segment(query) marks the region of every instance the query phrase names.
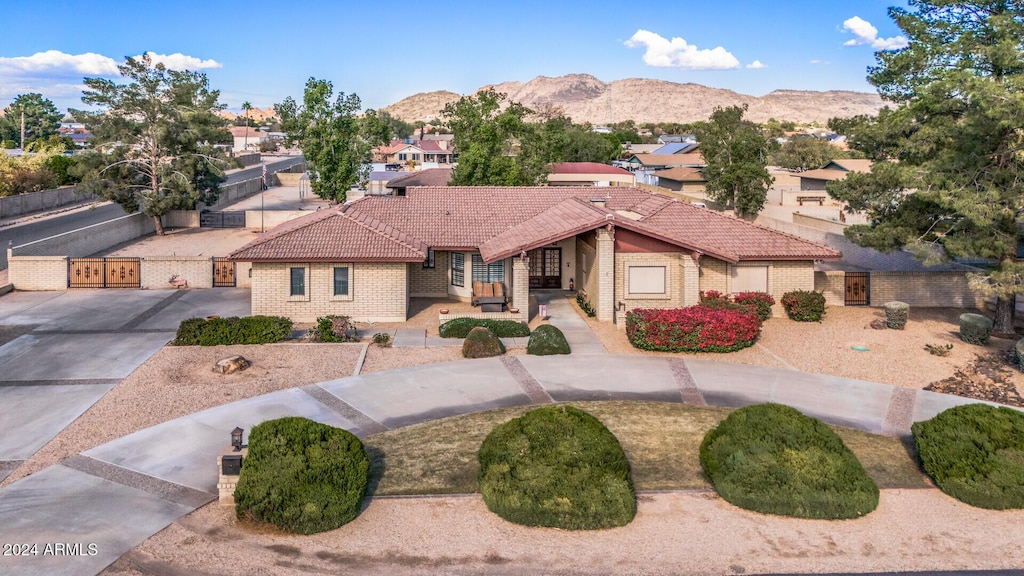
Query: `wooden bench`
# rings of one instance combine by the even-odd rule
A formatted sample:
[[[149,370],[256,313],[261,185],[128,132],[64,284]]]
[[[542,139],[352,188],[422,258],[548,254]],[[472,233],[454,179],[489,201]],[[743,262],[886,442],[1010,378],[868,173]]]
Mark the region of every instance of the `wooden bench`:
[[[817,202],[819,206],[823,206],[825,198],[820,196],[798,196],[797,199],[800,206],[804,206],[803,205],[805,201],[810,202]]]
[[[470,303],[474,306],[481,305],[481,311],[486,312],[502,312],[504,306],[507,302],[507,298],[504,294],[504,285],[500,282],[486,283],[475,281],[473,284],[473,296]]]

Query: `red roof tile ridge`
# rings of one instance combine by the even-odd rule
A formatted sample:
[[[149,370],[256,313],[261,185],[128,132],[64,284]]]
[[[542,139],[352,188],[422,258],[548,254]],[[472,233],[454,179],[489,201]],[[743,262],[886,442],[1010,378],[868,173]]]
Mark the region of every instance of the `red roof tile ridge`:
[[[370,215],[363,213],[351,206],[341,215],[350,219],[355,223],[391,241],[402,245],[417,252],[422,252],[425,258],[428,247],[424,242],[401,230]]]
[[[728,220],[739,224],[780,235],[799,241],[801,243],[821,248],[834,252],[837,257],[842,255],[840,252],[829,246],[815,242],[791,233],[772,228],[729,215],[723,214],[716,211],[681,203],[676,203],[686,209],[698,210],[714,217]]]
[[[340,215],[345,207],[344,204],[315,211],[296,219],[287,221],[262,234],[234,252],[238,252],[255,247],[295,231],[315,224],[328,218]]]

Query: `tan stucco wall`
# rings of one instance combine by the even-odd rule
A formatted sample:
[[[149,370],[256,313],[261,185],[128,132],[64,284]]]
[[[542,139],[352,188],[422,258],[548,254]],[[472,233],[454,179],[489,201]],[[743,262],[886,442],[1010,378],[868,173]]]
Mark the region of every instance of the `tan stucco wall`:
[[[584,290],[591,299],[593,304],[593,299],[597,297],[598,292],[599,272],[600,268],[597,259],[597,252],[595,247],[581,240],[575,243],[575,265],[576,271],[575,288]]]
[[[355,321],[401,322],[406,320],[408,304],[407,267],[406,263],[254,263],[252,285],[252,314],[257,315],[276,315],[288,317],[297,322],[314,322],[317,317],[333,314],[351,316]],[[334,266],[350,266],[348,299],[333,296],[333,270]],[[306,266],[306,297],[290,297],[290,267]]]
[[[814,290],[824,293],[826,300],[826,305],[831,306],[845,306],[845,271],[814,271]]]
[[[768,292],[778,301],[785,292],[796,290],[815,290],[814,266],[812,261],[766,261],[764,262],[743,262],[735,266],[768,266]],[[720,260],[705,256],[700,259],[700,290],[704,292],[714,290],[725,293],[730,293],[734,292],[731,282],[731,271],[732,265]]]

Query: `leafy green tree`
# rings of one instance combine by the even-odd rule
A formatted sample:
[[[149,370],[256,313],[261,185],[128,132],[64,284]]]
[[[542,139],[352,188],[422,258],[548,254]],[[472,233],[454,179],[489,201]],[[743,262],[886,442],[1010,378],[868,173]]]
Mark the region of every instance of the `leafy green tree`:
[[[210,89],[205,75],[197,72],[168,70],[162,63],[154,64],[147,53],[139,58],[129,58],[117,68],[127,83],[119,83],[103,78],[85,78],[86,89],[82,98],[85,104],[100,107],[99,111],[72,110],[74,116],[92,131],[91,151],[79,157],[78,174],[82,174],[82,187],[104,198],[117,202],[128,212],[139,210],[153,218],[157,234],[164,234],[160,217],[173,209],[193,209],[198,201],[210,203],[216,199],[223,176],[223,163],[209,143],[223,138],[224,122],[216,113],[224,107],[218,103],[219,91]]]
[[[453,172],[451,185],[525,186],[541,184],[545,181],[547,172],[543,150],[534,126],[525,121],[531,110],[516,102],[506,102],[506,95],[489,88],[445,106],[442,116],[454,135],[454,142],[459,154],[459,161]]]
[[[12,103],[3,110],[3,114],[0,118],[0,140],[11,140],[17,142],[23,148],[33,141],[40,139],[46,139],[57,134],[62,117],[53,103],[38,93],[30,93],[17,96]],[[22,120],[24,116],[24,141],[22,141]]]
[[[362,106],[358,95],[340,93],[335,97],[332,82],[311,77],[306,83],[302,105],[290,97],[274,107],[289,143],[297,143],[311,167],[310,179],[313,192],[323,199],[338,203],[345,202],[348,190],[367,179],[372,146],[383,143],[381,131],[370,128],[357,116]],[[375,113],[367,110],[367,115],[376,119]]]
[[[1021,269],[1012,259],[1021,233],[1024,191],[1024,121],[1024,52],[1020,49],[1024,30],[1024,4],[1007,0],[910,0],[908,8],[890,8],[890,14],[911,42],[906,49],[876,52],[877,66],[870,68],[868,79],[886,99],[898,105],[861,129],[873,134],[872,141],[885,143],[883,156],[899,162],[898,170],[875,164],[870,180],[899,178],[898,185],[913,194],[890,194],[892,203],[882,203],[884,210],[870,209],[871,225],[851,226],[846,233],[860,244],[884,249],[902,245],[921,255],[986,258],[1000,262],[997,270],[980,280],[997,299],[994,331],[1011,334],[1015,294],[1021,293]],[[838,197],[857,200],[870,197],[894,183],[866,185],[866,178],[833,185],[829,190]]]
[[[842,151],[825,140],[814,137],[799,137],[790,139],[782,144],[770,154],[769,159],[770,164],[784,168],[802,171],[821,167],[830,161],[841,156]]]
[[[570,118],[563,115],[559,115],[544,120],[535,126],[542,150],[542,155],[546,162],[552,163],[569,162],[589,162],[608,163],[619,156],[621,145],[612,135],[597,134],[585,126],[573,124]]]
[[[723,108],[716,108],[707,122],[696,129],[701,153],[707,165],[702,172],[707,180],[706,191],[711,200],[723,206],[731,206],[740,217],[754,216],[763,208],[769,188],[774,180],[766,168],[767,157],[770,150],[770,143],[757,124],[742,119],[748,106]]]

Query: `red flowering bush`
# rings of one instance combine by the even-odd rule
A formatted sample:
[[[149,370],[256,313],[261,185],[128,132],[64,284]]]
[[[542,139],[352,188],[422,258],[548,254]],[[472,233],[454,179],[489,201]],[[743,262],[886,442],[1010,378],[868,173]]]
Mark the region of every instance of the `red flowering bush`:
[[[730,352],[751,346],[759,335],[761,323],[755,314],[747,310],[709,307],[703,304],[689,307],[674,309],[636,309],[626,314],[626,328],[627,338],[633,346],[641,349],[674,352],[684,351],[699,352]]]
[[[788,292],[783,295],[781,302],[789,318],[796,321],[820,321],[825,312],[825,298],[822,292],[798,290],[796,291]]]
[[[767,320],[771,315],[771,308],[775,303],[774,298],[769,294],[762,292],[750,291],[752,292],[742,292],[735,294],[733,298],[735,303],[741,306],[751,308],[761,321]]]
[[[732,296],[713,290],[700,292],[700,300],[701,304],[710,308],[721,309],[736,309],[748,311],[757,315],[762,322],[768,319],[771,315],[771,307],[775,302],[772,296],[763,292],[741,292]]]

